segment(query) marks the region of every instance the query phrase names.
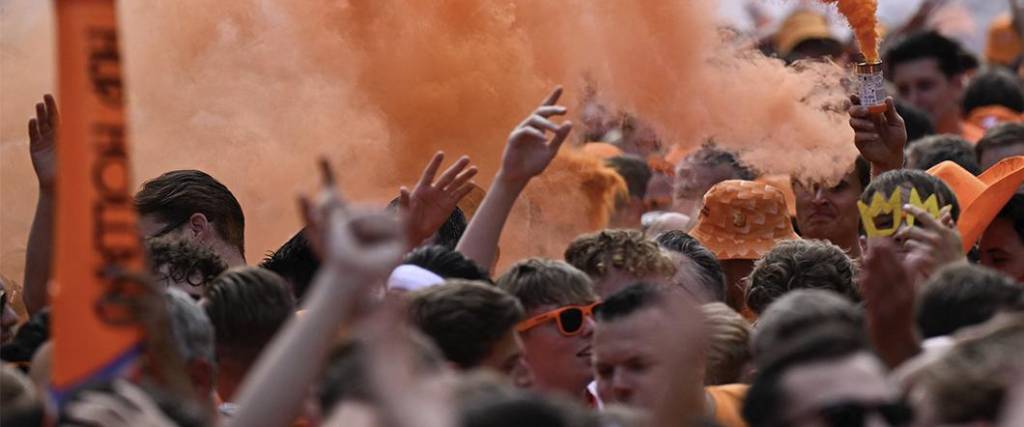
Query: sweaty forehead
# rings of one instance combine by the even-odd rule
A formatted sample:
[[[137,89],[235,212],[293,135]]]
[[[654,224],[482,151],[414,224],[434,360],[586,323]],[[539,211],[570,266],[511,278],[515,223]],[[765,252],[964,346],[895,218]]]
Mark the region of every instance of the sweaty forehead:
[[[655,350],[665,337],[663,333],[665,326],[665,321],[660,309],[653,307],[641,309],[631,314],[608,321],[599,321],[595,329],[594,336],[594,352],[598,360],[611,362],[620,361],[639,356],[650,356],[656,354]]]
[[[937,58],[926,57],[912,60],[901,63],[893,67],[893,79],[897,84],[910,82],[915,80],[928,78],[945,80],[945,76],[939,66]]]

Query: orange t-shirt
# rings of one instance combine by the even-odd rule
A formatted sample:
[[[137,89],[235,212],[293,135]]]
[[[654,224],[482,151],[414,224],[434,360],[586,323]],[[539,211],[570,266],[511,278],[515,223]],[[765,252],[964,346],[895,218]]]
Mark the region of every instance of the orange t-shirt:
[[[728,384],[730,385],[710,386],[705,387],[705,391],[710,397],[714,403],[713,414],[713,418],[716,423],[723,427],[748,427],[742,416],[742,407],[749,385],[745,384]]]

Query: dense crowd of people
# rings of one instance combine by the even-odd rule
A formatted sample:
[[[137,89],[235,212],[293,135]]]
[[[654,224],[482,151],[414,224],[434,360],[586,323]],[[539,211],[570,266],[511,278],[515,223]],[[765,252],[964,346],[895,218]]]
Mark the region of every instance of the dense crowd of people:
[[[29,123],[30,152],[40,191],[26,252],[23,282],[2,278],[2,422],[4,426],[77,425],[117,426],[640,426],[1024,426],[1024,279],[1024,58],[1014,21],[996,21],[992,34],[1011,31],[1017,44],[996,43],[979,59],[939,32],[913,28],[894,30],[882,53],[891,94],[884,113],[873,113],[852,96],[848,113],[859,155],[842,176],[818,181],[765,175],[744,161],[742,154],[712,140],[688,150],[673,149],[632,117],[588,97],[576,124],[557,87],[510,132],[497,173],[486,191],[472,183],[479,170],[464,156],[443,170],[444,152],[427,160],[418,184],[401,190],[387,207],[359,205],[340,193],[329,159],[319,161],[320,191],[299,201],[304,227],[262,260],[245,253],[245,210],[226,185],[201,170],[174,170],[144,181],[134,198],[152,289],[161,304],[145,311],[148,354],[134,375],[84,385],[58,400],[48,389],[54,354],[47,287],[53,271],[60,118],[55,98],[46,94]],[[599,158],[625,184],[609,214],[608,226],[567,241],[562,259],[525,257],[498,271],[499,243],[514,205],[531,180],[543,173],[561,149]],[[824,16],[799,10],[760,48],[788,62],[826,58],[841,64],[852,61],[851,47],[830,34]]]

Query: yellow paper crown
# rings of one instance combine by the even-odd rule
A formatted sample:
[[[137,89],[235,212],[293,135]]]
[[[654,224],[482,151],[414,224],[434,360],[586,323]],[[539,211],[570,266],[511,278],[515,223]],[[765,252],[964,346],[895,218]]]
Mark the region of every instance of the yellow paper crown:
[[[916,218],[912,215],[904,215],[903,208],[902,192],[896,188],[887,200],[879,191],[873,195],[870,206],[861,201],[856,202],[861,218],[861,222],[868,237],[885,237],[893,235],[901,226],[905,220],[908,226],[913,226]],[[939,219],[941,210],[947,207],[939,208],[936,194],[930,195],[923,203],[916,188],[912,188],[907,203],[923,210],[934,218]],[[892,227],[880,229],[876,226],[875,219],[880,215],[892,214]]]

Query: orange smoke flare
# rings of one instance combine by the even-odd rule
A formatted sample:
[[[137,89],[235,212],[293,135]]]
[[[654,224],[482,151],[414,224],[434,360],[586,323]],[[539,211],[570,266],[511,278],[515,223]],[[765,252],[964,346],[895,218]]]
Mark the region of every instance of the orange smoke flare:
[[[867,62],[876,62],[880,59],[879,54],[879,36],[877,16],[877,0],[821,0],[825,3],[836,3],[839,10],[847,19],[856,36],[860,49]]]

